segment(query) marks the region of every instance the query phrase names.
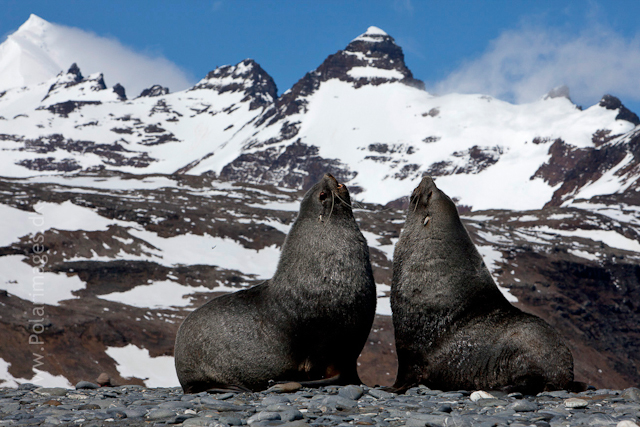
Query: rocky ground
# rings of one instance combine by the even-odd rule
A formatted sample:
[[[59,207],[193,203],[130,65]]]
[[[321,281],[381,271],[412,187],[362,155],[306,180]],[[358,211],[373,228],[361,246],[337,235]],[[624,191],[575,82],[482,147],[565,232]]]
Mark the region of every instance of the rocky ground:
[[[328,387],[317,389],[302,388],[296,383],[277,385],[262,393],[232,393],[183,395],[181,388],[146,388],[135,385],[112,387],[100,387],[96,384],[84,381],[77,384],[75,389],[53,388],[40,388],[30,383],[22,384],[18,389],[0,388],[0,426],[42,425],[109,426],[175,425],[194,426],[329,426],[373,425],[380,426],[539,426],[600,426],[637,427],[640,420],[640,390],[633,388],[623,390],[595,389],[576,394],[565,391],[544,392],[534,396],[524,396],[518,393],[506,394],[498,392],[468,391],[443,392],[422,386],[410,389],[402,396],[379,389],[364,386]]]
[[[271,251],[273,257],[267,260],[274,270],[278,252],[298,210],[302,193],[268,185],[230,184],[207,176],[161,175],[138,176],[105,172],[47,179],[0,179],[0,208],[11,215],[28,216],[43,208],[44,227],[36,230],[4,228],[8,237],[0,247],[0,263],[7,268],[0,272],[0,358],[7,363],[10,376],[34,383],[35,350],[42,356],[40,370],[68,379],[70,385],[105,372],[122,384],[143,384],[149,373],[126,371],[107,351],[132,346],[148,353],[149,361],[173,354],[174,335],[183,318],[192,310],[221,293],[252,286],[271,275],[255,276],[256,265],[230,265],[223,256],[229,247],[246,259]],[[620,243],[640,242],[639,200],[612,196],[595,198],[576,207],[552,207],[527,211],[491,210],[470,212],[459,206],[465,224],[498,284],[518,299],[514,306],[542,317],[561,334],[574,354],[576,379],[600,388],[623,389],[640,384],[640,331],[640,252],[621,249]],[[369,244],[372,264],[382,307],[391,282],[393,247],[404,224],[406,200],[388,206],[356,203],[355,217]],[[392,385],[396,370],[393,328],[389,315],[378,315],[359,361],[359,374],[366,385]],[[20,297],[18,289],[31,289],[32,283],[11,275],[13,271],[34,266],[33,242],[41,234],[48,260],[45,267],[48,296],[54,294],[63,279],[81,284],[60,301],[43,305],[44,316],[35,316],[35,305],[26,291]],[[107,298],[158,283],[169,283],[185,295],[166,305],[145,304],[152,293],[125,301]],[[28,344],[34,320],[42,318],[41,349]],[[56,209],[78,218],[68,225]],[[188,254],[177,258],[173,246]]]

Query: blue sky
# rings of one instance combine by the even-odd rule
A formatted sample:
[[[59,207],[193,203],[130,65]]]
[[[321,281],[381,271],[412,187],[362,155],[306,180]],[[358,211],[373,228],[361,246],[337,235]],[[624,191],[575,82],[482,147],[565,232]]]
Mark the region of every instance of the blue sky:
[[[33,13],[50,22],[78,28],[99,36],[112,38],[135,51],[153,57],[163,57],[176,64],[193,83],[217,66],[236,63],[246,58],[254,58],[274,78],[280,93],[291,87],[306,72],[315,68],[329,55],[342,48],[372,25],[382,28],[403,48],[407,64],[416,77],[425,81],[428,90],[438,93],[454,91],[484,93],[512,102],[526,102],[540,97],[555,85],[568,84],[575,103],[587,106],[596,103],[605,92],[615,94],[632,110],[640,113],[640,1],[456,1],[303,1],[136,1],[104,0],[80,1],[5,1],[0,2],[0,33],[4,36],[14,31]]]

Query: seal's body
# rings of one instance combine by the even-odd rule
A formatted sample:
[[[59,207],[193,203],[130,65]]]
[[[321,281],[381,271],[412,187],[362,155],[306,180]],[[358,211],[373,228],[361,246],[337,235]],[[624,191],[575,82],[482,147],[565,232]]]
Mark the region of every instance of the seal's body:
[[[523,312],[510,304],[498,289],[459,217],[456,207],[449,197],[437,188],[431,178],[425,177],[412,194],[406,222],[395,249],[391,301],[399,366],[394,389],[403,390],[417,384],[424,384],[431,388],[446,390],[504,389],[529,393],[536,393],[545,389],[566,388],[573,380],[573,357],[554,329],[537,317]]]
[[[234,388],[260,390],[267,388],[270,381],[332,381],[337,384],[360,383],[356,368],[356,361],[366,341],[375,315],[376,291],[370,263],[367,243],[359,229],[352,212],[348,189],[328,174],[307,192],[301,204],[300,212],[285,241],[275,275],[269,280],[251,288],[215,298],[189,315],[178,330],[175,347],[175,364],[179,380],[186,394],[215,388],[222,389]]]

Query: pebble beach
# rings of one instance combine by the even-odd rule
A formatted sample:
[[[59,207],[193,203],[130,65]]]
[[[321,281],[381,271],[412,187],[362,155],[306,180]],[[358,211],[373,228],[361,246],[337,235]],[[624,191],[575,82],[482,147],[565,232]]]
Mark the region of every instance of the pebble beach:
[[[392,426],[539,426],[598,426],[637,427],[640,420],[640,390],[636,388],[621,390],[600,389],[576,393],[564,391],[543,392],[535,396],[524,396],[518,393],[467,391],[443,392],[422,386],[413,388],[401,395],[365,386],[332,386],[315,389],[303,388],[295,383],[277,385],[266,391],[254,393],[204,393],[185,395],[180,388],[148,388],[141,386],[125,386],[103,387],[83,380],[73,389],[39,387],[33,384],[23,384],[17,388],[0,388],[0,426],[158,426],[162,425],[187,426],[323,426],[352,426],[357,425]]]

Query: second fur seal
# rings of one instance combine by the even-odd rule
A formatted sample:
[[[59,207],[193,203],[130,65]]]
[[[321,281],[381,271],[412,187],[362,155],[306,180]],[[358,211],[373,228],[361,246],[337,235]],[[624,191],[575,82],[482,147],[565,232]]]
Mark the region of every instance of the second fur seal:
[[[397,379],[394,388],[401,391],[418,384],[441,390],[473,390],[500,389],[535,394],[545,389],[563,389],[573,383],[573,359],[569,350],[554,330],[540,318],[523,312],[509,303],[497,287],[460,219],[454,202],[437,187],[430,177],[424,177],[419,185],[412,193],[405,225],[395,249],[391,295],[391,304],[399,366]]]
[[[175,345],[175,364],[179,380],[186,394],[213,389],[247,389],[256,391],[267,388],[270,381],[289,381],[346,384],[360,382],[357,372],[357,359],[366,341],[374,318],[376,305],[376,290],[370,263],[368,246],[353,216],[348,189],[327,173],[303,198],[299,213],[284,243],[280,259],[273,278],[251,288],[215,298],[189,315],[179,328]]]

